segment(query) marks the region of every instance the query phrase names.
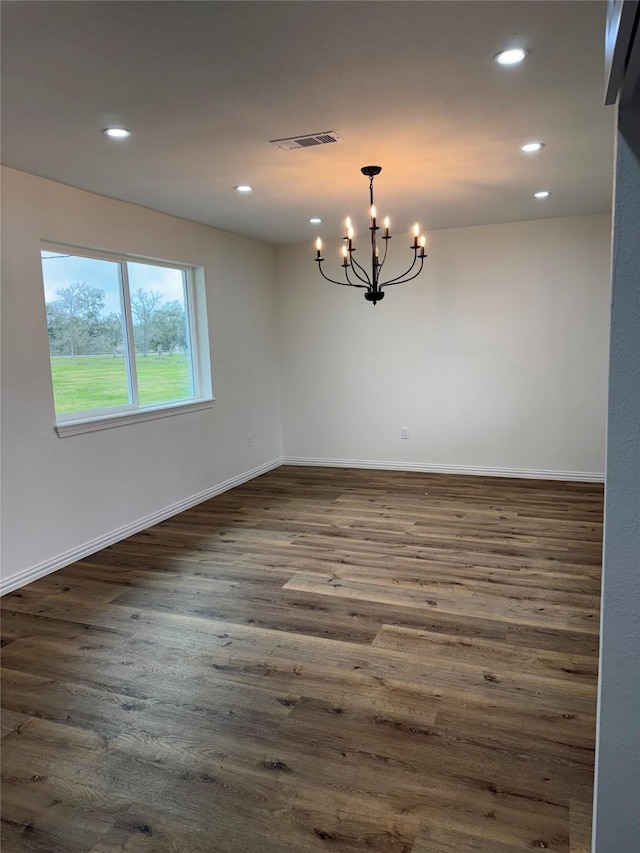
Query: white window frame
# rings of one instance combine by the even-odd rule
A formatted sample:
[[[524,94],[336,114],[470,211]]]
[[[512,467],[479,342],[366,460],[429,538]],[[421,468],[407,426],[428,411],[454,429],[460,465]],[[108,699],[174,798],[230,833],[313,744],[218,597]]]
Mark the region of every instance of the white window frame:
[[[129,392],[132,402],[125,405],[56,415],[55,430],[59,438],[206,409],[213,406],[215,399],[212,394],[204,274],[202,267],[126,253],[118,253],[44,240],[40,244],[40,251],[60,253],[118,263],[120,272],[120,294],[123,319],[123,346]],[[190,376],[192,396],[185,400],[140,405],[138,401],[137,374],[127,262],[163,267],[182,271],[185,297],[185,310],[188,324]]]

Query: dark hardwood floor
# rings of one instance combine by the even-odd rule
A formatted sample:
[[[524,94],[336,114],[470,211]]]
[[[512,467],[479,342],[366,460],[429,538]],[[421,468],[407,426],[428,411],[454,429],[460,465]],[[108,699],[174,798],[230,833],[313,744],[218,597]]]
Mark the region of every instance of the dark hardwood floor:
[[[590,846],[603,492],[600,485],[356,470],[283,467],[4,597],[2,693],[3,851],[8,853],[301,853],[330,850],[340,853],[511,853],[543,849],[555,853],[588,853]]]

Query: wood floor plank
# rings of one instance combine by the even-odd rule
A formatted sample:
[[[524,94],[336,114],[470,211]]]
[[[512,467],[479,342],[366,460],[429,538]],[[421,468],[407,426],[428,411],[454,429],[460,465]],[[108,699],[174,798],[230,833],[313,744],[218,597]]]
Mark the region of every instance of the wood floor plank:
[[[116,798],[110,802],[102,795],[93,800],[87,788],[84,799],[75,802],[73,806],[38,789],[37,781],[28,787],[5,780],[2,784],[2,849],[9,853],[88,853],[104,834],[111,829],[118,813],[124,813],[128,807],[126,802]]]
[[[313,774],[326,773],[336,779],[336,770],[349,754],[357,753],[359,759],[370,756],[372,765],[384,766],[389,777],[404,792],[413,783],[414,789],[423,784],[422,779],[416,786],[415,779],[430,768],[435,768],[442,783],[465,788],[470,777],[475,780],[475,788],[515,801],[521,800],[561,807],[567,814],[572,791],[577,799],[591,786],[591,768],[568,757],[538,753],[534,741],[515,749],[505,745],[490,744],[468,731],[454,733],[439,727],[437,718],[433,725],[418,724],[404,716],[390,713],[384,716],[375,710],[352,709],[348,703],[341,705],[303,698],[295,707],[284,728],[291,743],[276,742],[282,755],[292,756],[304,749],[305,761],[291,759],[293,766],[306,765],[308,773],[313,760]],[[303,731],[314,736],[305,741],[300,735]]]
[[[572,800],[570,804],[570,853],[590,853],[591,848],[592,828],[592,805],[590,800],[584,801]]]
[[[448,635],[442,632],[423,631],[399,626],[384,625],[374,639],[372,645],[402,651],[412,655],[419,655],[429,659],[460,661],[476,664],[490,671],[495,667],[496,662],[511,669],[518,668],[530,674],[538,674],[545,678],[557,678],[564,682],[575,680],[582,681],[595,687],[597,676],[597,662],[591,655],[570,654],[519,646],[513,646],[483,638]]]
[[[595,484],[285,466],[218,496],[6,596],[2,602],[3,842],[9,853],[314,853],[323,850],[407,853],[513,853],[539,849],[560,853],[590,853],[603,488]]]
[[[412,853],[522,853],[526,850],[548,850],[557,853],[568,853],[568,836],[562,835],[549,839],[548,832],[533,832],[534,837],[524,842],[518,839],[509,839],[504,832],[497,831],[493,825],[494,821],[488,817],[483,826],[478,827],[476,832],[450,824],[444,824],[430,820],[420,833],[416,841]]]
[[[268,732],[285,718],[298,699],[297,695],[253,686],[227,682],[219,677],[203,686],[196,679],[172,678],[168,672],[161,690],[149,695],[144,693],[145,682],[141,682],[135,695],[124,685],[127,692],[121,693],[110,685],[68,681],[57,678],[46,678],[46,692],[43,678],[3,668],[2,681],[7,693],[4,703],[8,714],[18,714],[22,721],[34,717],[96,731],[125,732],[134,727],[150,731],[165,731],[169,734],[176,718],[180,718],[182,731],[209,731],[212,727],[217,732]]]
[[[2,609],[2,618],[0,622],[0,629],[3,647],[22,637],[49,636],[55,638],[63,635],[69,639],[89,638],[96,639],[102,635],[117,634],[124,636],[130,636],[129,624],[123,624],[116,628],[113,623],[113,619],[105,615],[106,611],[87,604],[70,603],[66,598],[61,606],[60,599],[55,599],[53,604],[49,600],[45,606],[43,601],[28,608],[23,601],[20,610],[13,610],[13,598],[7,599]],[[63,614],[60,619],[45,614],[56,612]],[[63,616],[73,614],[73,620],[68,620]],[[85,620],[80,618],[80,614],[84,614]]]
[[[328,575],[300,572],[285,584],[285,589],[312,594],[376,602],[396,608],[408,607],[435,608],[455,616],[480,615],[495,620],[535,627],[545,627],[579,631],[598,634],[598,611],[594,601],[585,602],[577,595],[573,601],[568,594],[565,604],[557,604],[547,600],[539,607],[540,601],[534,603],[522,596],[515,598],[507,594],[499,598],[458,586],[449,589],[434,586],[420,589],[404,589],[393,586],[355,581]]]
[[[29,714],[24,713],[6,708],[2,708],[0,715],[0,738],[2,738],[18,729],[24,724],[30,720]]]

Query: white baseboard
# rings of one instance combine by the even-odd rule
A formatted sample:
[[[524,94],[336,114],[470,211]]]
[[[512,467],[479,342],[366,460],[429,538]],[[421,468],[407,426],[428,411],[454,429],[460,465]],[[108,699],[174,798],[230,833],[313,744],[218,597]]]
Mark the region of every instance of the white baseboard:
[[[187,509],[278,467],[282,464],[282,458],[277,458],[234,477],[224,482],[175,503],[68,551],[28,568],[0,581],[0,595],[6,594],[111,545],[177,514]]]
[[[330,459],[322,458],[285,456],[282,460],[283,465],[317,466],[348,468],[361,468],[375,470],[388,470],[469,475],[514,478],[526,478],[535,479],[602,483],[605,479],[604,473],[592,472],[557,471],[534,469],[522,469],[510,468],[451,465],[346,459]]]

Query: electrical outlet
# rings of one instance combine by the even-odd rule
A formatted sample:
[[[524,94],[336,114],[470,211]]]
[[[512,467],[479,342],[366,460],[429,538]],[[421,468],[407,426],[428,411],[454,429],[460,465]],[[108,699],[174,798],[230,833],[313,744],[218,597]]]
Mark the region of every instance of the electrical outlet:
[[[409,437],[409,428],[407,427],[401,427],[401,439],[408,439]]]
[[[252,434],[248,434],[247,445],[249,447],[251,447],[253,444],[253,439]]]

